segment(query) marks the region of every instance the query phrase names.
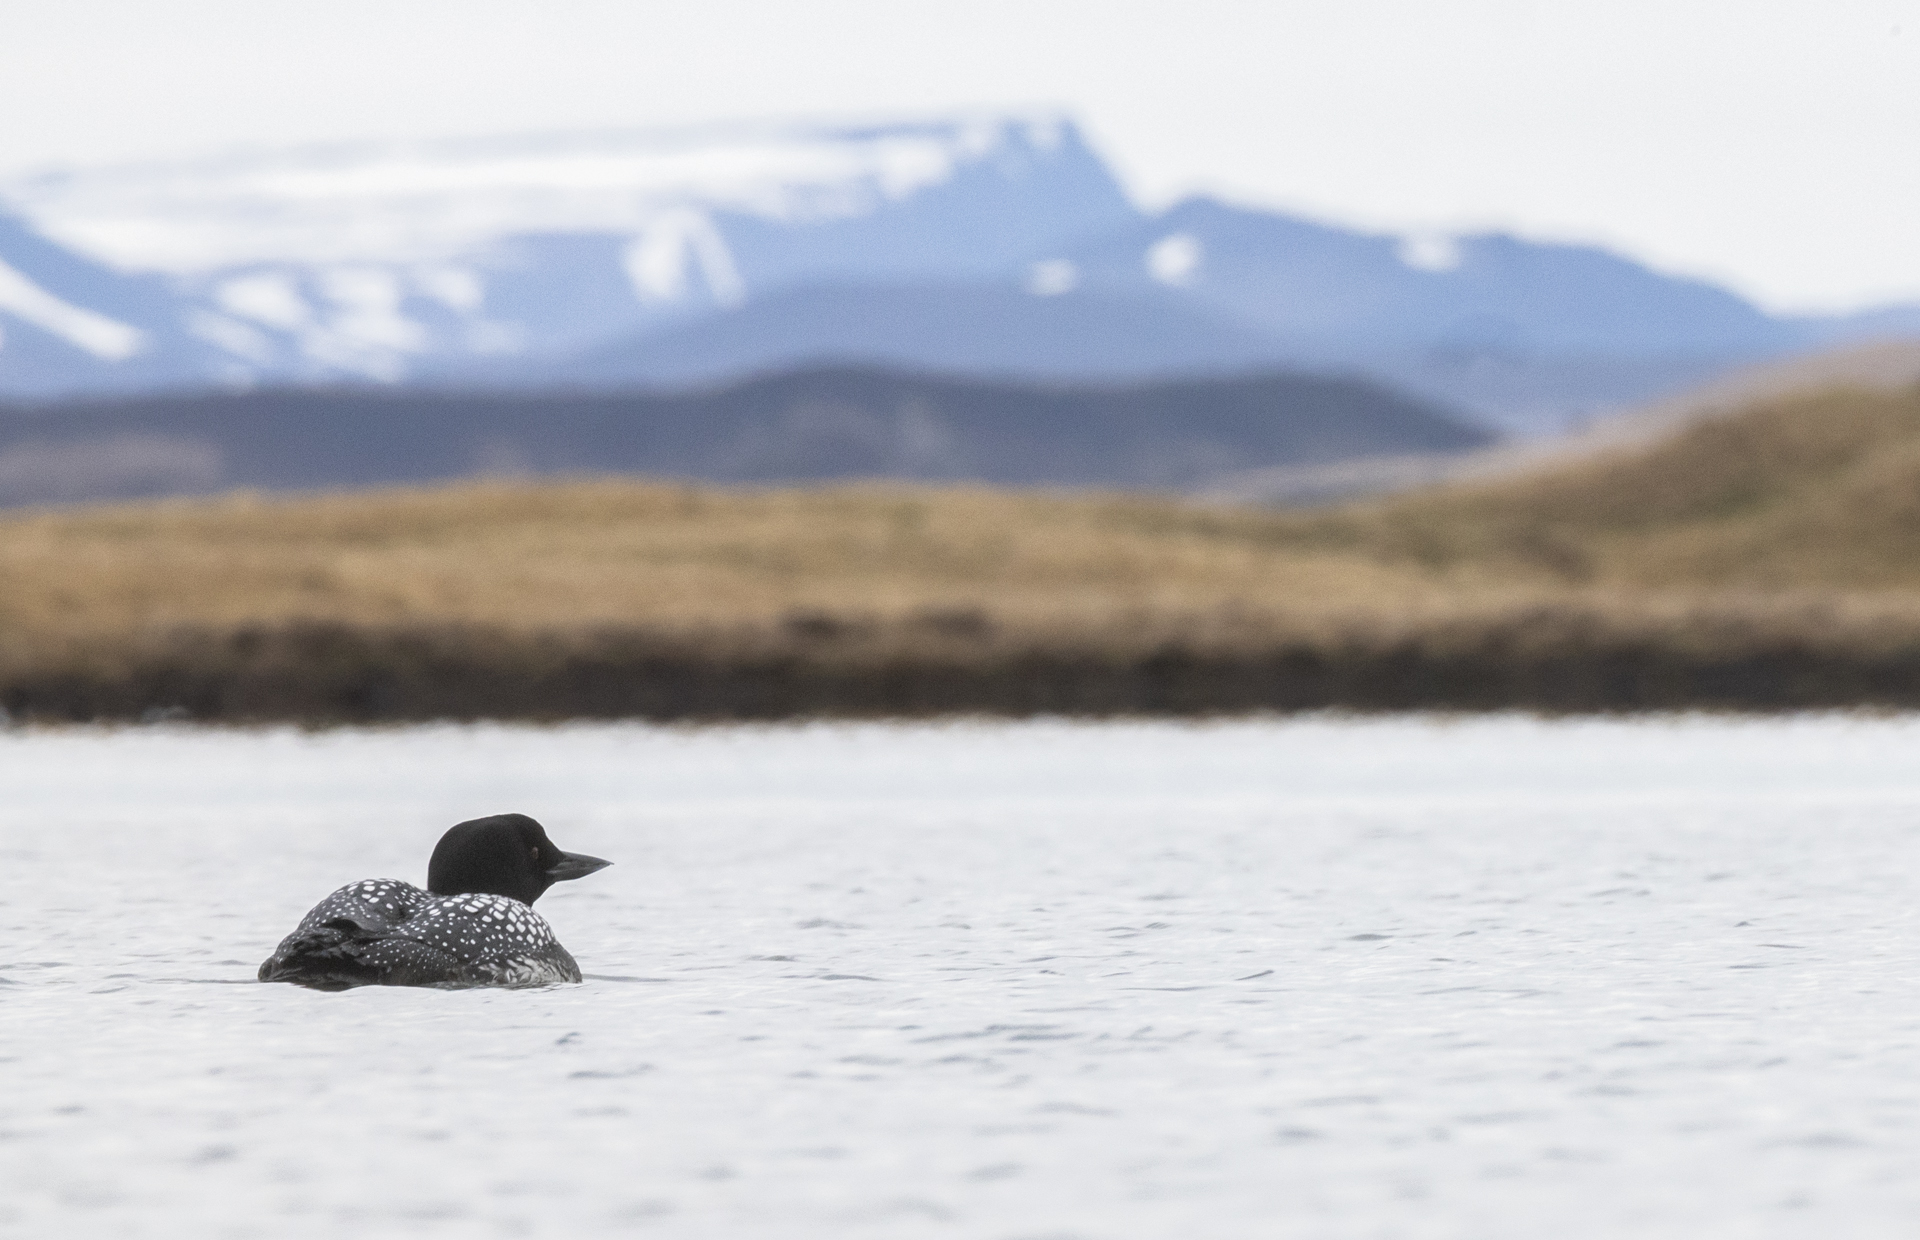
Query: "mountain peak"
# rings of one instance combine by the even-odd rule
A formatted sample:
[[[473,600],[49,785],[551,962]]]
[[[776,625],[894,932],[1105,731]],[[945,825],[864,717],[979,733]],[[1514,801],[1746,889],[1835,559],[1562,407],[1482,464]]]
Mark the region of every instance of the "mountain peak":
[[[1912,320],[1899,314],[1834,324],[1772,318],[1727,290],[1651,270],[1616,253],[1494,234],[1410,239],[1196,196],[1154,217],[1141,213],[1068,115],[1011,111],[874,123],[785,122],[333,146],[51,174],[0,182],[0,200],[23,217],[0,232],[0,393],[138,389],[156,384],[382,382],[465,384],[564,382],[615,353],[636,383],[774,369],[819,357],[866,358],[1036,376],[1099,378],[1293,364],[1375,375],[1514,429],[1540,429],[1653,394],[1731,363]]]
[[[422,261],[449,258],[513,235],[546,232],[641,232],[662,216],[695,210],[774,220],[850,218],[974,174],[1018,181],[1059,166],[1125,200],[1068,117],[1048,114],[1007,114],[863,125],[735,124],[673,130],[584,132],[498,138],[324,146],[184,162],[70,170],[0,182],[0,197],[61,242],[120,268],[195,276],[246,264]]]

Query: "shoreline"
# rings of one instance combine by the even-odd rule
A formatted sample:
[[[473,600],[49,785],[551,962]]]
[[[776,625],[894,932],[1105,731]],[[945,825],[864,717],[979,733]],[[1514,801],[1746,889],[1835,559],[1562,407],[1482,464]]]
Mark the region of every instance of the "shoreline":
[[[454,721],[646,720],[668,722],[989,717],[1199,717],[1260,712],[1530,711],[1551,714],[1713,710],[1764,713],[1819,709],[1920,707],[1920,631],[1905,640],[1849,641],[1845,631],[1747,631],[1739,641],[1704,641],[1698,628],[1605,623],[1589,613],[1544,611],[1410,632],[1248,636],[1226,641],[1160,636],[1134,644],[1035,637],[912,643],[887,628],[826,638],[777,632],[722,642],[640,628],[528,633],[461,627],[384,628],[316,623],[177,633],[131,646],[76,648],[59,657],[0,667],[0,707],[19,724],[188,720],[206,723],[336,725]]]

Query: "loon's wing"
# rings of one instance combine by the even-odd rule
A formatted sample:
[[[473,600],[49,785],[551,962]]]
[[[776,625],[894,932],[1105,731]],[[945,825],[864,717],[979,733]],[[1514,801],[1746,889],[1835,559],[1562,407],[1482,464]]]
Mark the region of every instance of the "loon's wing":
[[[411,884],[370,879],[341,888],[313,908],[258,971],[260,981],[283,981],[332,991],[367,984],[426,985],[458,982],[462,977],[460,959],[441,948],[408,935],[405,928],[427,895]]]
[[[344,915],[291,935],[259,969],[260,981],[286,981],[319,989],[343,989],[360,985],[427,985],[459,983],[464,975],[460,959],[443,950],[385,927],[365,926]]]

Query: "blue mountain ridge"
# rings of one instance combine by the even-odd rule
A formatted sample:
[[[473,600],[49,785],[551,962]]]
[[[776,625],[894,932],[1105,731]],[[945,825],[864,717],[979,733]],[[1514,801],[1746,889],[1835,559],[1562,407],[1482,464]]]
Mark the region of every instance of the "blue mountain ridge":
[[[692,197],[637,229],[518,227],[452,255],[350,259],[291,255],[169,275],[119,269],[57,244],[25,219],[0,216],[0,397],[42,399],[213,386],[364,382],[473,388],[687,386],[830,360],[1019,378],[1110,381],[1283,369],[1346,373],[1382,380],[1510,431],[1537,432],[1695,380],[1737,363],[1866,336],[1920,332],[1920,306],[1823,319],[1775,317],[1712,283],[1665,274],[1603,249],[1488,234],[1412,241],[1195,197],[1154,215],[1139,211],[1073,125],[1006,123],[972,147],[940,124],[820,131],[819,144],[936,137],[958,150],[948,174],[899,192],[865,178],[795,190],[775,210]]]

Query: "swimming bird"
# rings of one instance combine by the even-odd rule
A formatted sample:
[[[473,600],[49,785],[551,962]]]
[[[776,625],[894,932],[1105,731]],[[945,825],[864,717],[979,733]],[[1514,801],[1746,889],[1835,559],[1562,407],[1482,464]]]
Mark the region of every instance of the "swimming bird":
[[[361,985],[444,986],[529,986],[583,980],[577,963],[531,904],[554,883],[583,877],[612,864],[596,857],[564,852],[550,842],[541,824],[523,814],[503,814],[461,822],[445,832],[430,858],[426,891],[398,880],[364,880],[340,888],[314,907],[260,968],[258,979],[334,991]]]

